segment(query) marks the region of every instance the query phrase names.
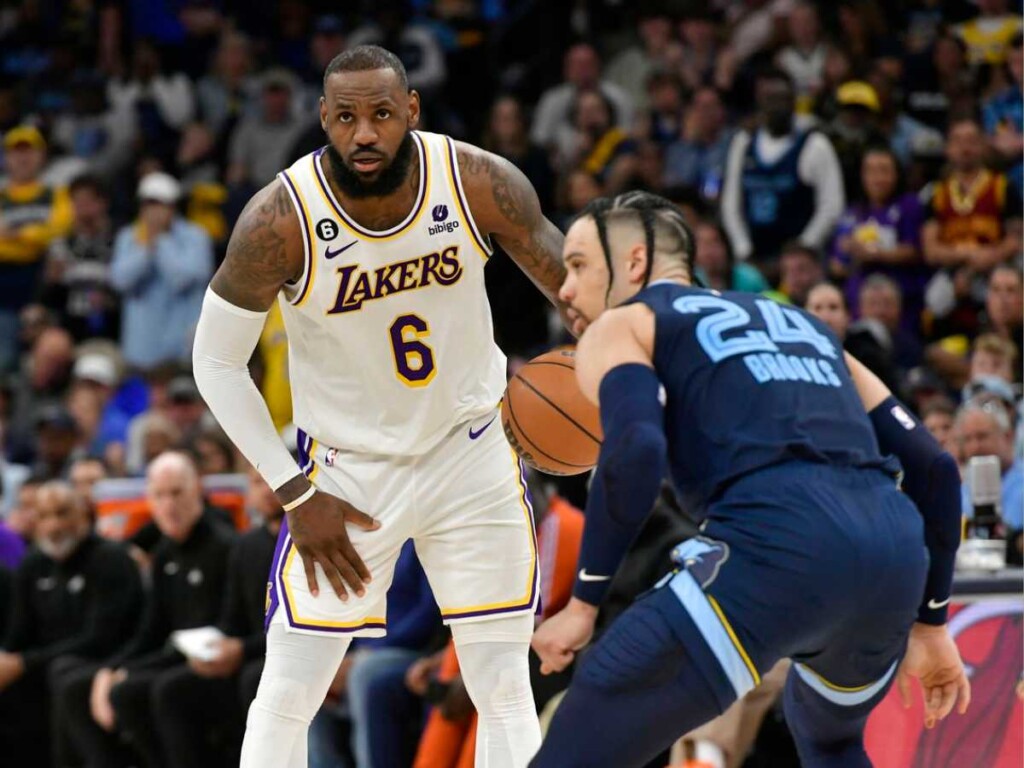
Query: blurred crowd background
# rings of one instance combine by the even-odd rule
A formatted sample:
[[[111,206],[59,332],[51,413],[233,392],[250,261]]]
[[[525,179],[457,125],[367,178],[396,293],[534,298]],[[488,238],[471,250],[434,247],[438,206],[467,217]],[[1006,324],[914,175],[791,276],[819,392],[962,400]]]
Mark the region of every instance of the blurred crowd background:
[[[695,234],[697,271],[708,287],[759,292],[814,312],[917,413],[966,469],[978,458],[998,466],[1001,519],[968,532],[1006,541],[1009,562],[1021,562],[1024,486],[1021,396],[1022,289],[1022,10],[1020,0],[564,0],[367,0],[360,2],[197,0],[27,0],[0,5],[0,574],[0,739],[14,765],[229,765],[261,663],[264,583],[282,511],[211,418],[189,372],[191,341],[203,295],[243,204],[281,169],[324,143],[317,106],[327,62],[350,46],[376,42],[398,53],[423,101],[421,128],[472,142],[513,161],[532,180],[547,216],[563,227],[592,198],[639,187],[665,196],[683,208]],[[392,594],[389,638],[347,658],[311,738],[312,764],[438,768],[471,763],[472,712],[412,551]],[[497,257],[486,270],[497,339],[514,366],[568,338],[544,300],[507,258]],[[533,477],[534,493],[548,537],[545,607],[556,609],[569,593],[585,483]],[[283,437],[294,448],[284,327],[274,311],[250,367]],[[173,630],[215,624],[223,633],[211,661],[187,657],[169,643]],[[781,766],[787,758],[758,742],[749,764]],[[648,553],[625,590],[643,588],[638,574],[665,564]],[[658,547],[681,529],[667,523],[649,538]],[[966,484],[964,515],[975,508]]]

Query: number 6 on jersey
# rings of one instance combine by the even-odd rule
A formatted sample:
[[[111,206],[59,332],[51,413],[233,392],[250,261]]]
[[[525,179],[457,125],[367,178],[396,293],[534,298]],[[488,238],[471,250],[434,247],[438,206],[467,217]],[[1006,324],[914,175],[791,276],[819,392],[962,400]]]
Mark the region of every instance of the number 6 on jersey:
[[[400,380],[409,387],[423,387],[429,384],[436,372],[432,349],[420,340],[430,336],[429,324],[416,314],[406,314],[395,318],[389,329],[390,337],[396,373]]]

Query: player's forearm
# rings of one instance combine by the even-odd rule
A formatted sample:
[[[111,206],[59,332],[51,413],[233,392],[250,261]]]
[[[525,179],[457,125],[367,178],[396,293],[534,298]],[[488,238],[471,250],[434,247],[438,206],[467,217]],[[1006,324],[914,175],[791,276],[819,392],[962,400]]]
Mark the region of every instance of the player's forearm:
[[[197,329],[193,355],[194,376],[200,391],[218,422],[246,458],[286,503],[306,491],[310,485],[277,434],[265,402],[249,374],[247,364],[262,331],[266,313],[256,312],[234,306],[208,289]]]
[[[601,413],[604,436],[600,458],[588,496],[585,526],[579,559],[579,569],[573,593],[578,600],[595,605],[601,602],[615,573],[653,506],[667,467],[667,445],[663,425],[662,407],[658,399],[659,383],[653,369],[639,364],[629,364],[615,367],[605,375],[600,386]]]
[[[895,398],[890,396],[869,412],[882,452],[897,455],[904,469],[902,488],[915,504],[924,521],[925,541],[931,558],[924,597],[919,610],[918,621],[927,624],[943,624],[946,620],[956,557],[961,535],[960,486],[959,470],[953,457],[946,453],[930,434]]]
[[[967,254],[954,246],[945,244],[940,240],[937,226],[933,221],[925,224],[922,234],[922,249],[925,260],[928,265],[936,267],[951,267],[958,266],[966,260]]]

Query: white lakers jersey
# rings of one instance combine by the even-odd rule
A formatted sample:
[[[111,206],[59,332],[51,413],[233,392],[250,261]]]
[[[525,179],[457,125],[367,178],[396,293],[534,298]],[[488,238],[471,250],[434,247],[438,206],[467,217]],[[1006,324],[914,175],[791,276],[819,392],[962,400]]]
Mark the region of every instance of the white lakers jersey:
[[[314,440],[331,447],[373,454],[416,455],[426,452],[458,424],[486,413],[496,405],[505,387],[505,357],[494,342],[491,315],[484,284],[484,269],[491,247],[475,226],[460,182],[454,142],[446,136],[414,131],[415,161],[420,163],[420,180],[416,201],[405,220],[387,231],[370,231],[348,216],[325,181],[323,149],[301,159],[279,175],[297,211],[305,241],[305,270],[299,281],[283,289],[279,298],[287,333],[295,424]]]

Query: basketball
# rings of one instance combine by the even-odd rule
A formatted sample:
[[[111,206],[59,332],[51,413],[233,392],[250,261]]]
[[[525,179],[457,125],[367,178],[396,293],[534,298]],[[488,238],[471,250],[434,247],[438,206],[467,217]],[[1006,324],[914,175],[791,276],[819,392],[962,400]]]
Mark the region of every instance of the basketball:
[[[560,348],[539,356],[526,363],[509,381],[502,402],[502,422],[507,439],[522,459],[528,464],[542,472],[554,475],[574,475],[588,471],[596,464],[602,438],[598,407],[584,397],[578,386],[575,375],[575,349]]]

